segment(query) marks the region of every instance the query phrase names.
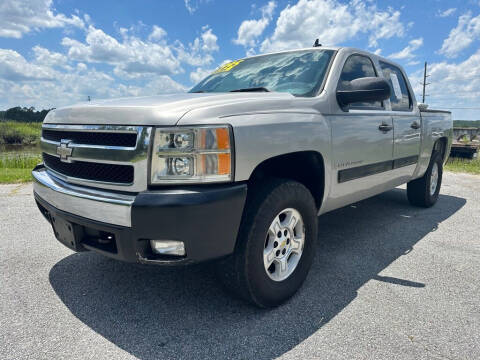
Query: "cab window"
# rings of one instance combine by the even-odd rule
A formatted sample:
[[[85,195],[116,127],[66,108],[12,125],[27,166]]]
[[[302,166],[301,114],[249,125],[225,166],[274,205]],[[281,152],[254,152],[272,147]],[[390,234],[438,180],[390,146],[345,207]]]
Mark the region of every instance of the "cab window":
[[[378,77],[371,59],[366,56],[360,55],[351,55],[346,61],[342,70],[338,86],[338,90],[346,90],[352,80],[365,77]],[[366,103],[362,102],[350,104],[349,108],[372,109],[383,110],[382,103],[383,102],[378,101],[374,102],[370,102]]]
[[[390,100],[392,111],[411,111],[412,107],[412,103],[410,94],[407,85],[406,81],[403,74],[399,68],[393,65],[384,62],[380,62],[381,69],[386,80],[390,83],[391,89],[391,93]]]

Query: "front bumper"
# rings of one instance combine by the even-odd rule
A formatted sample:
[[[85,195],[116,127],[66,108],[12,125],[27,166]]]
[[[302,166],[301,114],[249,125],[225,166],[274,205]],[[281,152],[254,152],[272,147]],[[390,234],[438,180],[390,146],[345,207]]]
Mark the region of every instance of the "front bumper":
[[[53,226],[55,235],[63,244],[76,251],[92,250],[113,258],[130,262],[169,264],[180,263],[199,262],[221,257],[233,253],[246,197],[247,186],[243,184],[210,186],[206,187],[190,187],[147,191],[132,195],[115,193],[74,186],[66,183],[50,174],[44,167],[40,166],[33,170],[34,184],[34,195],[40,210]],[[157,240],[175,240],[185,242],[186,257],[177,257],[154,254],[149,246],[152,239]]]

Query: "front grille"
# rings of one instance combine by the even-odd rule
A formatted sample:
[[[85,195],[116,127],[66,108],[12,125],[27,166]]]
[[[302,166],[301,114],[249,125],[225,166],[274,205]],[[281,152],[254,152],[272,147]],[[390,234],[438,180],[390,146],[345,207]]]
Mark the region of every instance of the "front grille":
[[[46,167],[65,176],[81,179],[104,182],[124,184],[128,184],[133,183],[134,177],[134,170],[133,166],[127,165],[107,164],[91,162],[77,161],[69,163],[61,161],[58,157],[43,153],[43,159]]]
[[[43,129],[42,132],[42,137],[47,140],[59,142],[63,139],[71,141],[76,144],[109,146],[132,147],[136,147],[137,135],[136,133],[106,132],[75,131]]]
[[[117,191],[140,192],[146,190],[148,186],[148,155],[153,127],[126,125],[109,125],[53,124],[43,124],[41,145],[45,166],[60,177],[64,176],[64,181],[77,185]],[[63,159],[67,158],[69,161],[62,162],[58,154],[62,154]]]

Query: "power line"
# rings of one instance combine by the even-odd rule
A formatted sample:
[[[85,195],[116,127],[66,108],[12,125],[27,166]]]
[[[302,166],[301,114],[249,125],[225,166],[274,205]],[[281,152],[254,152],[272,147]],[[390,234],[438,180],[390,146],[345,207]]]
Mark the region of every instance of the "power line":
[[[425,103],[425,97],[429,95],[426,95],[426,86],[432,84],[426,82],[427,78],[431,75],[427,75],[427,62],[425,62],[424,69],[424,74],[423,83],[421,83],[423,86],[422,103]]]

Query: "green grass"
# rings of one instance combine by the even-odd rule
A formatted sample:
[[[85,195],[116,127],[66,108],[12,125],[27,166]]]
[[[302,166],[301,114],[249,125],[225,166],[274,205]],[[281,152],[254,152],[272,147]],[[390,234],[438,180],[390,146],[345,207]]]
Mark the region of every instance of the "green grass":
[[[9,184],[29,182],[32,181],[31,169],[27,169],[5,168],[0,168],[0,184]]]
[[[471,174],[480,175],[480,157],[472,160],[468,159],[456,158],[450,158],[445,166],[445,170],[455,172],[467,173]]]
[[[0,183],[18,183],[31,181],[31,171],[37,164],[41,162],[41,155],[32,151],[32,145],[37,145],[40,141],[42,123],[26,123],[11,121],[0,121]]]
[[[6,154],[0,154],[0,183],[18,183],[31,181],[31,171],[37,164],[41,162],[41,156],[38,154],[24,154],[8,153]]]
[[[0,145],[16,144],[27,145],[35,145],[40,142],[41,130],[42,123],[26,123],[11,121],[0,121]]]

